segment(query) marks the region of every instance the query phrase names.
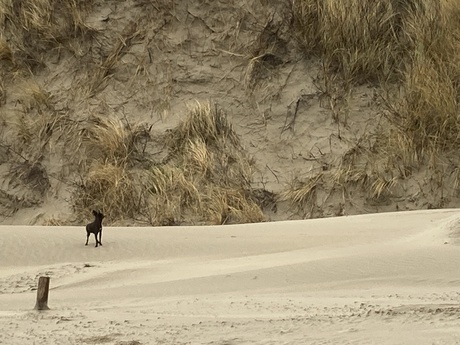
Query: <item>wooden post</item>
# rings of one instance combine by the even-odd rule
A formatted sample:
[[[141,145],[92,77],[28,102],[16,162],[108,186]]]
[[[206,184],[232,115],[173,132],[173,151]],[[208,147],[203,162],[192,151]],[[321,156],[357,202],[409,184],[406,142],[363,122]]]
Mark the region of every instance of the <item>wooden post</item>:
[[[50,277],[46,277],[42,276],[39,279],[37,293],[37,297],[36,304],[34,309],[39,310],[47,310],[49,309],[47,304],[48,302],[48,297],[49,287]]]

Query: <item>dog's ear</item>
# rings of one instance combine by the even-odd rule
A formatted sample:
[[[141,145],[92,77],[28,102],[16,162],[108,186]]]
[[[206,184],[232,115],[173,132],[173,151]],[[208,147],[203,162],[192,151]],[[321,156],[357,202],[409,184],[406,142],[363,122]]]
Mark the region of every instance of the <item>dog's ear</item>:
[[[98,214],[94,209],[92,212],[94,216],[97,216]]]

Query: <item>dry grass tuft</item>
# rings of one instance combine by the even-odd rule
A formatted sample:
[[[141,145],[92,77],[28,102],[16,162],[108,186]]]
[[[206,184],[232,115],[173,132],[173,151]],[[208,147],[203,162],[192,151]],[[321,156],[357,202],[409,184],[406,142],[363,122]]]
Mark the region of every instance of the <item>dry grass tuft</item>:
[[[149,130],[144,124],[132,125],[113,116],[105,117],[94,117],[77,124],[76,132],[67,137],[67,145],[77,153],[71,156],[76,170],[79,172],[81,181],[73,197],[73,207],[77,214],[85,214],[87,210],[93,208],[100,209],[109,214],[112,220],[137,219],[146,215],[149,207],[148,200],[151,180],[153,175],[150,170],[153,165],[149,155],[145,151],[145,142],[150,140]]]
[[[18,90],[16,93],[17,102],[22,105],[23,111],[27,113],[34,109],[39,110],[50,108],[51,104],[51,97],[50,93],[46,91],[42,85],[32,79],[27,80],[23,80],[18,83]]]
[[[137,40],[142,39],[145,32],[142,32],[138,27],[139,23],[135,21],[127,26],[113,46],[110,52],[107,56],[102,56],[100,61],[96,61],[95,67],[87,71],[87,77],[83,80],[81,86],[83,95],[87,97],[92,97],[104,89],[107,85],[112,75],[114,68],[123,56]]]
[[[419,169],[426,168],[434,174],[433,178],[413,181],[412,185],[420,184],[420,193],[425,193],[429,190],[441,190],[438,201],[433,204],[445,204],[447,190],[451,196],[457,195],[456,168],[460,163],[457,153],[460,148],[460,108],[460,0],[443,1],[427,0],[404,2],[393,0],[381,0],[373,2],[364,2],[356,0],[323,1],[307,0],[292,0],[293,31],[306,56],[319,58],[323,67],[321,79],[319,83],[321,91],[332,99],[336,94],[340,98],[357,84],[372,82],[380,87],[384,106],[384,126],[379,127],[371,144],[365,149],[359,149],[351,155],[344,155],[340,165],[330,170],[323,179],[327,181],[333,181],[330,188],[343,190],[343,195],[349,195],[357,188],[365,193],[369,204],[386,204],[390,198],[402,196],[409,179],[415,179]],[[310,196],[315,189],[321,189],[319,182],[311,186],[307,182],[303,188],[291,188],[289,198],[297,201],[300,206],[304,201],[303,195]]]
[[[344,195],[349,195],[351,190],[356,189],[364,192],[367,202],[373,205],[384,204],[394,195],[403,177],[398,174],[394,177],[394,169],[390,169],[392,165],[388,158],[382,157],[378,159],[374,156],[370,155],[371,159],[361,160],[353,164],[347,163],[343,161],[341,166],[334,171],[333,179],[335,188],[342,190]],[[352,200],[343,200],[350,202]]]
[[[318,56],[324,60],[331,72],[339,73],[344,81],[348,83],[360,83],[371,80],[387,80],[397,75],[404,57],[404,46],[399,38],[401,31],[401,24],[407,10],[401,2],[389,0],[380,0],[372,3],[355,0],[328,0],[320,2],[313,0],[292,0],[293,26],[299,40],[308,56]]]
[[[389,106],[388,115],[398,130],[394,132],[394,141],[401,144],[398,149],[402,151],[401,157],[408,157],[403,160],[408,164],[419,164],[424,162],[426,157],[432,152],[438,152],[447,151],[458,148],[460,143],[459,136],[460,124],[457,118],[459,111],[455,93],[450,80],[440,81],[444,76],[433,70],[429,71],[425,73],[422,80],[414,80],[417,76],[412,74],[405,85],[405,95],[399,99],[398,103]]]
[[[387,148],[388,154],[397,160],[397,169],[402,178],[413,178],[421,168],[430,172],[431,176],[419,182],[421,192],[429,198],[431,207],[443,207],[449,198],[457,198],[459,189],[454,176],[460,161],[457,153],[460,148],[460,110],[459,106],[460,96],[460,1],[453,0],[439,3],[430,1],[417,3],[404,25],[404,30],[411,53],[411,61],[402,72],[403,79],[398,93],[388,92],[385,98],[386,115],[394,129],[385,134],[386,142],[381,146]]]
[[[328,73],[338,73],[347,84],[352,84],[370,81],[400,81],[404,79],[403,73],[412,63],[413,58],[424,50],[441,54],[451,48],[458,25],[453,23],[458,19],[458,0],[445,1],[441,5],[438,1],[428,0],[404,3],[394,0],[381,0],[370,3],[357,0],[324,1],[320,2],[313,0],[292,0],[293,29],[306,54],[320,57],[328,68]]]
[[[27,69],[32,69],[43,64],[42,53],[54,48],[65,46],[70,47],[69,42],[76,38],[81,38],[94,30],[86,25],[84,19],[87,12],[93,1],[73,0],[63,2],[56,0],[5,0],[0,3],[0,24],[4,35],[10,43],[15,55],[17,62],[22,65]]]
[[[312,204],[316,201],[316,196],[315,192],[319,182],[323,175],[322,173],[318,173],[304,181],[301,181],[295,178],[294,182],[287,191],[284,192],[281,196],[281,200],[288,200],[292,201],[292,203],[301,205]]]
[[[75,212],[84,214],[87,209],[95,208],[103,210],[114,221],[132,219],[154,225],[174,225],[183,223],[187,218],[199,223],[222,224],[232,222],[253,222],[263,220],[263,212],[253,196],[250,184],[252,171],[250,162],[239,142],[238,138],[222,112],[208,103],[197,103],[195,107],[190,108],[187,118],[163,138],[169,153],[168,158],[162,162],[153,162],[146,153],[137,146],[138,139],[145,135],[145,127],[126,124],[116,118],[94,119],[84,131],[85,139],[81,146],[88,153],[86,162],[82,162],[82,182],[74,194],[73,201]],[[149,136],[147,140],[156,141]]]
[[[74,195],[73,199],[75,211],[84,213],[89,209],[93,208],[102,210],[113,219],[136,219],[145,206],[141,203],[145,201],[144,196],[146,192],[140,182],[147,176],[136,171],[132,171],[123,166],[116,165],[109,162],[98,163],[96,161],[90,168],[81,185]]]
[[[44,219],[41,223],[42,226],[63,226],[65,225],[65,221],[61,220],[63,219],[56,218],[53,216],[52,216]]]
[[[317,197],[317,192],[321,185],[324,176],[323,173],[312,173],[311,176],[304,179],[294,178],[285,191],[280,194],[279,201],[287,201],[300,212],[307,212],[303,217],[312,218],[315,214],[316,207],[319,207]]]
[[[265,217],[261,209],[260,205],[256,204],[252,199],[249,191],[243,189],[215,187],[211,187],[208,192],[206,203],[207,207],[205,211],[208,222],[218,225],[236,223],[259,222],[264,221]]]
[[[261,206],[254,202],[253,192],[250,184],[252,177],[252,163],[241,146],[239,139],[228,122],[224,113],[215,106],[213,108],[210,103],[197,103],[194,108],[190,108],[188,118],[179,124],[171,133],[169,144],[170,150],[170,163],[183,169],[185,178],[192,183],[201,194],[200,201],[195,203],[198,212],[204,221],[213,223],[222,224],[230,222],[253,222],[263,220]]]
[[[140,124],[132,125],[115,117],[94,117],[89,119],[85,126],[81,131],[83,142],[84,142],[85,154],[89,160],[108,161],[118,165],[134,165],[137,157],[142,154],[143,147],[142,143],[150,138],[149,130],[145,124]]]
[[[228,121],[223,111],[217,109],[217,106],[213,109],[210,103],[202,103],[196,102],[195,106],[189,108],[189,113],[185,121],[182,121],[177,128],[172,131],[169,145],[174,151],[180,154],[187,150],[188,146],[191,142],[200,141],[210,147],[216,148],[228,141],[232,145],[239,145],[239,140]]]

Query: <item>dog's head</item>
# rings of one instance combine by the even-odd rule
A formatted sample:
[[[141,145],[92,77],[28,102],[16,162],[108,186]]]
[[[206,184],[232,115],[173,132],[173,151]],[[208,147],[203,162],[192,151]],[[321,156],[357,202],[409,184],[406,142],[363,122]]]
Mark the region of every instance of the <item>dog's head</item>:
[[[104,217],[105,219],[105,214],[104,216],[101,212],[93,210],[92,212],[96,219],[101,221],[101,223]]]

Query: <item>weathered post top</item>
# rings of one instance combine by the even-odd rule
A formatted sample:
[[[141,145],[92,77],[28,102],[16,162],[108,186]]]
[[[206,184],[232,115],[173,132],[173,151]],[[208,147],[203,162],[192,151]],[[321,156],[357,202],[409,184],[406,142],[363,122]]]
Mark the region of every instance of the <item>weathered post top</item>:
[[[48,310],[49,308],[47,304],[48,304],[48,297],[49,287],[50,277],[43,277],[45,276],[39,277],[39,279],[37,293],[37,297],[36,304],[34,309],[39,310]]]

